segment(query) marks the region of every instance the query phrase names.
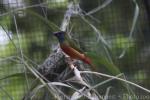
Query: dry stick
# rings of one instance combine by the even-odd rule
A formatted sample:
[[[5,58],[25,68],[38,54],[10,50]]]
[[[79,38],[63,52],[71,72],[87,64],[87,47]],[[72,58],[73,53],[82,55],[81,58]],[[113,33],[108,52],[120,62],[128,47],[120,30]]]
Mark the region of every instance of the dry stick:
[[[137,21],[137,20],[139,16],[139,7],[136,1],[137,0],[133,0],[133,2],[135,5],[135,10],[133,19],[132,24],[129,35],[128,40],[129,38],[129,43],[130,43],[133,36],[133,34]],[[118,58],[120,59],[121,58],[124,56],[128,48],[128,46],[126,46]]]
[[[57,63],[63,56],[61,52],[57,52],[59,53],[54,53],[49,56],[44,63],[39,69],[39,70],[43,67],[48,67],[50,68],[46,70],[48,70],[48,72],[42,72],[43,74],[46,73],[50,72],[50,69],[54,66],[56,65],[54,65],[55,63],[59,65],[61,64]],[[42,74],[38,72],[35,68],[31,68],[31,67],[30,65],[31,70],[33,70],[40,78],[41,80],[41,78],[47,81],[48,82],[51,82],[45,78]],[[35,64],[36,65],[38,64],[36,64],[31,60],[29,58],[25,57],[27,59],[31,62]],[[46,83],[48,84],[45,83],[46,85],[45,84],[44,86],[48,85],[47,84],[49,85],[51,84],[48,83]],[[53,62],[51,61],[55,61],[54,63],[50,63],[48,62]],[[54,89],[53,91],[55,91]],[[57,57],[54,57],[55,56]],[[38,79],[39,79],[39,78],[38,77]],[[55,88],[56,88],[56,87],[55,86]],[[60,91],[60,93],[61,93],[61,92]]]
[[[45,18],[47,19],[47,14],[43,7],[40,5],[41,8]],[[41,0],[37,0],[39,1],[39,4],[41,4]],[[46,9],[47,9],[47,8],[46,7]]]
[[[125,83],[125,84],[127,88],[128,93],[132,94],[131,93],[134,95],[135,95],[135,94],[131,88],[130,88],[129,84]],[[125,75],[124,74],[122,75],[125,80],[127,80]],[[137,97],[136,98],[137,100]]]
[[[129,81],[125,80],[121,78],[119,78],[115,76],[110,75],[102,73],[95,72],[85,71],[81,71],[79,72],[84,73],[95,74],[99,75],[110,78],[113,78],[117,80],[125,82],[139,88],[149,93],[150,93],[150,90],[143,87],[139,85]]]
[[[20,62],[16,60],[17,56],[8,56],[10,57],[0,58],[0,62],[7,61],[8,60],[19,63]]]
[[[74,70],[74,73],[77,79],[77,81],[80,81],[78,82],[85,86],[89,88],[90,88],[90,89],[87,90],[91,90],[91,89],[91,86],[86,83],[82,78],[80,72],[73,64],[71,60],[70,60],[69,64],[70,62],[69,66],[72,67],[70,68]],[[98,94],[96,90],[93,90],[94,92]],[[87,92],[86,91],[86,93],[87,93]],[[81,93],[81,95],[82,95],[82,94]],[[100,96],[99,97],[100,99]]]
[[[46,4],[48,3],[39,3],[41,4],[37,4],[33,5],[20,8],[18,8],[14,10],[12,10],[8,12],[1,14],[0,13],[0,17],[3,16],[4,16],[8,15],[17,11],[26,9],[31,8],[38,7],[42,5]]]
[[[92,10],[86,13],[86,15],[90,15],[97,12],[98,11],[104,8],[112,2],[112,0],[106,0],[103,4]]]
[[[52,90],[55,91],[52,87],[53,86],[49,87],[51,86],[46,83],[46,81],[45,83],[43,79],[39,77],[39,75],[35,72],[34,71],[31,67],[30,69],[30,67],[24,60],[23,62],[21,58],[17,58],[19,59],[20,59],[20,60],[26,67],[31,73],[33,73],[36,78],[39,79],[42,84],[47,87],[47,88],[51,94],[53,94]]]
[[[84,93],[86,92],[81,92],[70,84],[71,83],[68,83],[71,87],[73,89],[77,92],[84,96],[88,98],[91,98],[86,94]],[[102,97],[98,97],[101,98],[102,100]]]
[[[111,79],[108,79],[102,82],[95,85],[88,89],[88,91],[89,91],[97,87],[109,82],[115,79],[113,78],[109,78]],[[121,74],[123,73],[119,74],[116,76],[114,77],[119,77],[123,75]]]
[[[21,57],[23,60],[23,53],[21,47],[19,35],[18,28],[17,24],[16,17],[17,16],[13,15],[15,27],[16,28],[17,38],[19,47],[18,47],[20,51]]]
[[[111,78],[109,79],[108,79],[104,81],[93,86],[89,87],[90,88],[85,91],[88,92],[97,87],[109,82],[113,80],[115,78]],[[119,77],[122,76],[122,72],[121,74],[119,74],[115,77]],[[80,70],[80,72],[81,72],[81,71]]]
[[[16,30],[18,43],[19,47],[18,46],[20,54],[22,60],[24,61],[23,53],[22,50],[20,42],[19,34],[18,27],[15,14],[13,15],[14,21],[14,22]],[[29,83],[27,74],[25,66],[24,67],[25,77],[27,83],[27,87],[29,90]]]
[[[109,94],[110,90],[112,87],[111,86],[107,88],[104,98],[104,100],[108,100],[109,98]]]
[[[19,44],[20,54],[21,52],[21,59],[19,56],[20,61],[25,65],[27,69],[33,73],[36,77],[37,78],[41,81],[42,84],[46,86],[49,91],[49,92],[53,94],[54,93],[50,91],[52,90],[55,91],[51,86],[50,88],[48,84],[44,82],[44,80],[39,77],[37,73],[33,71],[33,69],[29,67],[29,66],[25,61],[23,58],[23,55],[20,43],[20,41],[19,37],[17,24],[15,14],[14,16],[14,21],[16,28],[17,36]]]
[[[70,86],[60,82],[49,82],[49,83],[47,83],[48,85],[57,86],[58,85],[58,86],[63,86],[63,87],[73,88]],[[38,92],[39,90],[44,87],[44,85],[40,85],[36,87],[31,93],[31,94],[34,94],[34,95],[31,95],[31,98],[36,95],[37,92]],[[57,93],[59,92],[60,93],[69,100],[69,97],[63,93],[62,91],[55,87],[56,88]],[[60,100],[60,99],[57,99]],[[58,98],[59,98],[59,97]]]
[[[9,100],[13,100],[12,96],[4,89],[2,89],[4,88],[0,86],[0,88],[8,97],[9,98],[11,99]]]

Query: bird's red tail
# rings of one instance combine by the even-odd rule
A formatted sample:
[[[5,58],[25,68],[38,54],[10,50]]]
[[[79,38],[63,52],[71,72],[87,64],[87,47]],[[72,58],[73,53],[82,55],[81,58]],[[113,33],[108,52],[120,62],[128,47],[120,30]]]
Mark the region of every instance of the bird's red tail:
[[[89,57],[85,56],[83,60],[84,62],[91,66],[93,70],[96,70],[96,68],[92,63],[91,59]]]

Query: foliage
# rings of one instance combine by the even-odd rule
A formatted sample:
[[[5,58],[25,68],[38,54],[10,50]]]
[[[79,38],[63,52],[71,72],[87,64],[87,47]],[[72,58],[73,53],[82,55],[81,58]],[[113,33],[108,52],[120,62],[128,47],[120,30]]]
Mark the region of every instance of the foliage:
[[[40,73],[37,72],[37,68],[44,60],[48,55],[52,53],[57,46],[57,42],[52,33],[61,30],[59,27],[62,23],[63,18],[67,9],[68,2],[65,0],[62,3],[58,2],[42,0],[42,2],[37,2],[38,0],[29,1],[23,3],[25,4],[24,8],[19,7],[9,8],[5,5],[6,11],[0,15],[0,27],[4,27],[4,29],[1,28],[7,36],[13,38],[8,38],[9,42],[4,46],[0,45],[0,99],[5,100],[20,100],[29,93],[31,93],[29,96],[33,97],[35,100],[39,99],[56,98],[58,99],[63,98],[75,98],[76,96],[80,98],[83,94],[85,98],[89,98],[86,92],[69,84],[60,81],[56,82],[45,81]],[[140,45],[138,41],[143,41],[140,34],[136,29],[135,33],[137,33],[130,38],[129,39],[130,31],[132,24],[132,18],[134,11],[133,9],[135,5],[131,4],[136,4],[135,0],[134,3],[128,0],[126,1],[118,1],[106,0],[105,4],[99,8],[100,5],[103,4],[104,0],[100,0],[92,1],[88,0],[85,3],[85,0],[81,0],[80,5],[84,12],[80,15],[76,16],[72,16],[67,27],[67,32],[71,31],[72,32],[71,36],[80,46],[86,53],[88,55],[92,58],[93,62],[97,67],[99,73],[94,72],[90,71],[85,72],[88,78],[93,77],[94,84],[89,82],[91,86],[88,91],[94,89],[99,92],[97,94],[99,98],[104,95],[105,100],[109,95],[114,94],[121,95],[125,93],[129,93],[130,95],[134,95],[136,88],[142,89],[146,92],[149,92],[149,90],[142,87],[127,80],[131,78],[139,78],[142,80],[136,80],[135,82],[144,84],[148,84],[150,81],[143,80],[148,78],[148,73],[146,73],[146,67],[134,69],[133,65],[134,63],[138,64],[138,60],[139,56],[142,52],[144,46]],[[147,66],[148,63],[146,62],[149,57],[149,53],[147,58],[143,58],[143,66]],[[127,49],[123,58],[118,58],[124,49]],[[95,11],[94,8],[101,9],[89,15],[88,14],[91,10]],[[144,21],[141,21],[142,27],[147,26]],[[135,89],[125,83],[122,83],[122,81],[132,85],[136,87]],[[107,78],[97,78],[97,75],[101,76],[107,76]],[[126,16],[126,11],[130,11],[127,14],[130,16]],[[143,14],[144,10],[145,9],[140,8]],[[88,65],[80,64],[86,67]],[[81,74],[85,73],[81,70]],[[12,32],[12,35],[7,33]],[[132,7],[125,7],[129,5]],[[128,71],[133,69],[134,71]],[[125,72],[125,74],[119,74]],[[115,78],[118,81],[114,81]],[[92,77],[91,73],[94,74]],[[139,23],[137,24],[140,27]],[[81,91],[82,93],[78,93]]]

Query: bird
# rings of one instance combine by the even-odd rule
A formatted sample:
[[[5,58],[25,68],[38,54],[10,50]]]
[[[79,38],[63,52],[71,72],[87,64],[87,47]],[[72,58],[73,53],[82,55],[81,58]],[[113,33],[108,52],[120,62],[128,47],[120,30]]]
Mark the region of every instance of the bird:
[[[72,59],[80,60],[89,65],[94,69],[92,70],[96,70],[95,66],[92,64],[92,60],[82,51],[84,50],[81,50],[79,46],[74,42],[76,41],[72,41],[74,40],[70,38],[68,34],[64,31],[60,31],[52,33],[57,37],[58,41],[59,41],[60,47],[65,54],[66,54]]]

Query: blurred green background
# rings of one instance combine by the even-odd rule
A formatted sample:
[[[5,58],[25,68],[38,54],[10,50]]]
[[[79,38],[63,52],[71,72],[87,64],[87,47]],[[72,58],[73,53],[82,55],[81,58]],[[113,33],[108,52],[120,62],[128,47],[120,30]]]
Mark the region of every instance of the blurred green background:
[[[67,10],[67,6],[70,0],[7,0],[0,0],[0,63],[0,100],[10,100],[11,96],[14,100],[20,100],[23,96],[27,88],[27,83],[25,79],[25,75],[21,75],[16,77],[4,79],[3,78],[10,75],[10,76],[16,73],[20,73],[25,72],[25,68],[21,63],[17,63],[13,57],[19,55],[19,50],[15,49],[21,47],[23,54],[27,57],[31,59],[38,64],[42,64],[45,59],[49,56],[53,48],[58,42],[51,32],[57,31],[59,30],[54,30],[46,25],[43,20],[44,19],[49,21],[60,27],[64,17],[65,11]],[[150,72],[150,23],[150,17],[149,13],[150,8],[150,4],[149,0],[136,0],[139,6],[140,12],[134,32],[131,40],[128,38],[130,30],[131,29],[135,6],[132,0],[113,0],[108,6],[91,15],[98,21],[92,19],[88,16],[85,18],[90,21],[96,28],[100,30],[104,38],[110,46],[110,54],[114,62],[118,67],[127,77],[127,79],[143,86],[150,89],[150,78],[148,73]],[[80,16],[71,17],[71,23],[69,28],[73,27],[71,32],[73,32],[72,37],[77,40],[83,50],[92,52],[94,50],[101,55],[105,55],[103,45],[102,43],[96,44],[96,35],[91,27],[80,18]],[[80,6],[86,13],[102,4],[106,0],[80,0]],[[122,58],[118,58],[121,53],[128,46],[126,53]],[[100,66],[97,65],[99,70],[104,73],[109,73]],[[40,15],[43,19],[41,19],[28,11],[34,12]],[[19,36],[17,36],[15,21],[15,17],[18,30]],[[143,93],[142,91],[137,89],[136,91],[140,94]],[[43,3],[43,6],[36,6],[32,7],[33,5],[37,5]],[[16,48],[12,42],[10,41],[13,40],[16,46]],[[11,39],[9,39],[7,35],[7,31]],[[30,8],[22,9],[24,7],[28,7]],[[20,8],[21,10],[15,10]],[[30,78],[29,83],[30,85]]]

